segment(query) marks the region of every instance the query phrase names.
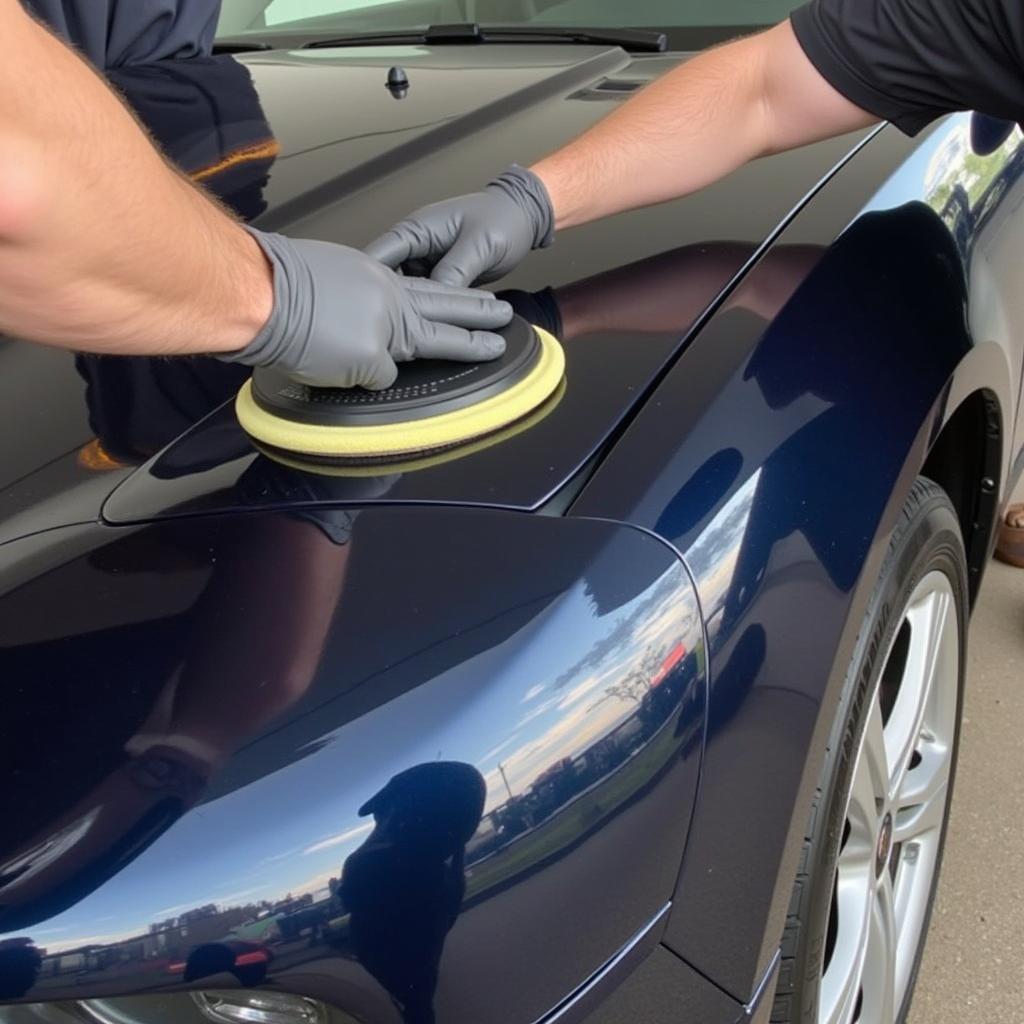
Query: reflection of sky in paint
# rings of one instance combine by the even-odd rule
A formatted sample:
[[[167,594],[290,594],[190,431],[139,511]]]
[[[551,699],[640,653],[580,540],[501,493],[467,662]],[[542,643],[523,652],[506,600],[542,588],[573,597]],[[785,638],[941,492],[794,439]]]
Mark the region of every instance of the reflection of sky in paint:
[[[702,601],[710,633],[732,585],[739,555],[746,534],[762,470],[758,468],[732,496],[698,538],[688,553],[689,563],[696,577],[700,580]]]
[[[958,152],[963,152],[958,145],[958,139],[966,137],[965,133],[969,132],[970,114],[956,114],[941,123],[932,136],[926,139],[891,176],[871,200],[866,208],[879,210],[895,208],[909,202],[921,200],[926,193],[934,189],[937,175],[949,171],[942,167],[943,154],[949,154],[951,159],[955,159]],[[889,127],[888,132],[897,130]]]
[[[643,593],[600,617],[583,583],[573,588],[503,644],[445,672],[317,742],[318,749],[279,771],[195,807],[109,884],[29,934],[50,952],[125,939],[147,931],[149,923],[176,917],[188,909],[212,903],[222,908],[324,891],[331,877],[339,877],[344,859],[366,839],[373,822],[357,816],[358,806],[385,785],[395,769],[445,758],[476,764],[488,781],[488,810],[508,799],[498,768],[500,762],[513,792],[522,792],[548,766],[589,746],[616,727],[637,708],[634,701],[607,698],[605,690],[639,666],[644,654],[662,659],[681,641],[692,648],[701,635],[690,604],[679,599],[679,586],[686,586],[683,570],[673,567]],[[461,715],[452,719],[453,694]],[[381,736],[389,736],[388,750],[381,749]],[[600,659],[580,654],[600,649]],[[436,699],[440,687],[447,699]]]
[[[613,629],[596,640],[605,656],[595,660],[584,658],[546,685],[533,685],[522,699],[522,712],[514,726],[514,732],[499,747],[489,750],[475,764],[488,782],[487,812],[505,801],[507,794],[501,774],[502,770],[514,795],[522,792],[543,771],[557,760],[578,755],[622,723],[635,709],[635,702],[605,699],[608,688],[639,669],[648,651],[663,659],[681,639],[691,648],[700,632],[696,619],[682,620],[677,601],[678,574],[674,569],[648,590],[614,613],[618,621]]]

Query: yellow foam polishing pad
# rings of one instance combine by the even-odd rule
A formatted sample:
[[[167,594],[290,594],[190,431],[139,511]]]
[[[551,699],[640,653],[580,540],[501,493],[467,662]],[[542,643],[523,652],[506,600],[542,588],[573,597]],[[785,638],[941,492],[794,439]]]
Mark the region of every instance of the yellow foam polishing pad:
[[[481,400],[452,409],[403,421],[333,424],[322,422],[305,422],[276,414],[256,402],[250,380],[243,386],[236,399],[236,414],[243,429],[257,441],[282,451],[315,457],[354,460],[389,460],[464,444],[497,432],[526,417],[554,394],[562,381],[565,368],[563,348],[553,336],[539,328],[532,327],[539,342],[538,351],[528,371],[505,389],[491,389]],[[374,400],[374,393],[367,393],[367,403]]]
[[[255,442],[255,446],[265,457],[288,468],[326,477],[339,478],[368,478],[390,473],[406,474],[437,467],[496,446],[531,429],[547,416],[559,403],[566,389],[564,376],[553,394],[535,410],[512,424],[487,435],[441,449],[395,457],[384,462],[365,460],[326,459],[322,461],[314,461],[308,456],[290,455],[281,450]]]

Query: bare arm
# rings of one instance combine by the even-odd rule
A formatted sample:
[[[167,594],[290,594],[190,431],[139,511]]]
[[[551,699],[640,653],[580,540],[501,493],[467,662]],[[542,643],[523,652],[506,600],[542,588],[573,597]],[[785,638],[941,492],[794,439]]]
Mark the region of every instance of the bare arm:
[[[230,217],[167,164],[118,98],[85,62],[24,13],[18,0],[0,0],[0,31],[5,41],[5,58],[0,64],[0,332],[55,345],[97,352],[164,354],[237,350],[251,340],[269,316],[272,304],[272,274],[257,243]]]
[[[518,264],[531,250],[549,245],[556,229],[576,226],[619,212],[676,198],[699,190],[759,156],[790,149],[870,125],[878,120],[843,97],[822,77],[804,53],[788,21],[768,31],[704,53],[662,77],[566,147],[526,170],[513,166],[481,191],[422,207],[367,246],[367,253],[394,269],[413,259],[430,265],[433,279],[457,286],[498,279]]]
[[[766,32],[706,52],[664,76],[566,147],[536,164],[531,170],[543,181],[553,204],[557,228],[576,226],[609,215],[696,192],[757,157],[790,149],[867,126],[878,120],[840,95],[810,64],[787,21]]]
[[[398,362],[420,357],[476,361],[500,356],[505,341],[493,331],[509,322],[512,309],[489,294],[403,280],[357,250],[340,245],[248,231],[164,160],[125,106],[89,66],[23,12],[19,0],[0,0],[0,31],[6,51],[0,66],[0,333],[81,351],[142,354],[231,353],[230,359],[252,366],[270,367],[317,386],[385,388],[396,379]]]

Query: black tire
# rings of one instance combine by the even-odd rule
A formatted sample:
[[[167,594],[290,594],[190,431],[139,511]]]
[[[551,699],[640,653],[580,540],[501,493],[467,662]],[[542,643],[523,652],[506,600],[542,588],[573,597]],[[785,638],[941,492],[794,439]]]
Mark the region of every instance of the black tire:
[[[771,1020],[772,1024],[817,1024],[819,993],[837,861],[842,840],[854,760],[886,659],[911,594],[924,575],[938,568],[951,582],[957,612],[960,641],[959,687],[948,794],[952,796],[962,709],[968,605],[968,574],[958,518],[944,490],[928,479],[918,478],[903,509],[864,620],[827,747],[825,762],[809,817],[782,943],[782,960]],[[949,818],[949,799],[925,921],[906,996],[894,1020],[899,1024],[907,1017],[927,933]],[[895,1022],[864,1020],[860,1024],[891,1024]]]

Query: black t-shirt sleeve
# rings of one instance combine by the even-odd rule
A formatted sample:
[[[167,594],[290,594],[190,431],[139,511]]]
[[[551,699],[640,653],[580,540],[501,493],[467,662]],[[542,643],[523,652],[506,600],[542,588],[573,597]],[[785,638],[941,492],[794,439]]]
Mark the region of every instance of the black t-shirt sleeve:
[[[941,115],[957,110],[976,109],[996,117],[1020,121],[1024,112],[1024,4],[1019,0],[814,0],[791,14],[792,28],[809,59],[832,86],[862,109],[894,124],[911,136]]]

